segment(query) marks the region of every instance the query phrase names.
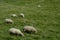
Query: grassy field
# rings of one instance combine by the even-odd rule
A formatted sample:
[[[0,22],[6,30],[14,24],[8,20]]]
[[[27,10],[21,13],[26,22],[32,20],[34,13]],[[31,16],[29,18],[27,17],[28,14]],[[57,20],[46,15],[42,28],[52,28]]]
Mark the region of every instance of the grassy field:
[[[60,40],[60,0],[0,0],[0,40]],[[38,33],[36,34],[32,34],[24,33],[25,37],[17,36],[13,35],[15,36],[9,35],[8,29],[9,31],[9,28],[14,27],[18,28],[22,30],[25,25],[33,25],[38,31]],[[19,17],[15,18],[10,17],[11,14],[15,14],[19,15],[21,12],[25,14],[25,18],[23,19]],[[13,19],[15,23],[13,24],[8,24],[4,23],[4,19],[6,18],[10,18]],[[37,6],[40,5],[40,7]]]

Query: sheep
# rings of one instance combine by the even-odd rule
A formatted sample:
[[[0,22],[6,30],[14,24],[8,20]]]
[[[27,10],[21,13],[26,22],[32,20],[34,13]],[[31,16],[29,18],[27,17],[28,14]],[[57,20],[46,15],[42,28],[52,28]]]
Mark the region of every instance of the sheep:
[[[17,17],[17,15],[16,14],[12,14],[11,17]]]
[[[20,17],[24,18],[24,14],[22,13],[20,13]]]
[[[8,23],[13,24],[14,23],[12,19],[5,19],[5,23]]]
[[[24,34],[18,29],[14,28],[10,28],[9,31],[10,34],[14,35],[18,35],[24,37]]]
[[[24,32],[33,33],[37,33],[37,30],[32,26],[24,26],[23,30]]]

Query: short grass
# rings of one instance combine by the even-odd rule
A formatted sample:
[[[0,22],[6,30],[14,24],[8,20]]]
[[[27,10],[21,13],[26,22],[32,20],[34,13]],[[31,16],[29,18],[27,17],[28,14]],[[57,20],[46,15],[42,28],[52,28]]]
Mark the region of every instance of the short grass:
[[[0,0],[0,40],[60,40],[60,0]],[[24,33],[25,37],[17,36],[15,36],[9,35],[9,31],[8,33],[9,28],[14,27],[18,28],[18,29],[22,30],[25,25],[33,25],[38,31],[38,33],[36,34],[30,34]],[[13,18],[9,16],[12,14],[17,14],[19,17],[19,12],[20,14],[21,12],[25,14],[25,18],[24,19],[20,18],[21,17]],[[4,23],[4,19],[7,18],[12,18],[10,19],[14,20],[15,23],[13,24],[8,24]],[[41,7],[38,7],[39,4]]]

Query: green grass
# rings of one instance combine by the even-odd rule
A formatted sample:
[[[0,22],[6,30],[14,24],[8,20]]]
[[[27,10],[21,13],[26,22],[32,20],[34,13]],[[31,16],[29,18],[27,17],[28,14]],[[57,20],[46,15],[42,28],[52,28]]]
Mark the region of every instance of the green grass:
[[[0,40],[60,40],[60,0],[0,0]],[[30,34],[24,33],[25,37],[18,36],[14,36],[10,35],[9,34],[8,32],[9,28],[14,27],[18,28],[22,30],[25,25],[33,25],[38,31],[38,33],[36,34]],[[10,17],[10,14],[14,14],[14,13],[18,15],[20,14],[18,13],[22,13],[21,12],[25,14],[25,18],[23,19],[19,17],[18,18],[14,18]],[[15,23],[13,24],[8,24],[4,23],[4,20],[5,18],[9,18],[13,19]],[[41,5],[41,7],[38,7],[38,5]]]

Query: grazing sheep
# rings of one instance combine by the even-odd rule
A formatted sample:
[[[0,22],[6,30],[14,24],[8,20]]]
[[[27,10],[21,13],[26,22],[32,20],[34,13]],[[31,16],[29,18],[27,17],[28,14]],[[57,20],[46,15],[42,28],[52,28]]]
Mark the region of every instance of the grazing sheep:
[[[13,17],[17,17],[17,15],[15,14],[10,15]]]
[[[15,35],[19,35],[24,37],[24,34],[18,29],[14,28],[10,28],[9,31],[10,34]]]
[[[20,13],[20,17],[24,18],[24,14],[22,13]]]
[[[37,33],[37,30],[32,26],[25,26],[23,29],[24,32],[33,33]]]
[[[9,23],[13,24],[14,23],[12,19],[5,19],[5,23]]]

